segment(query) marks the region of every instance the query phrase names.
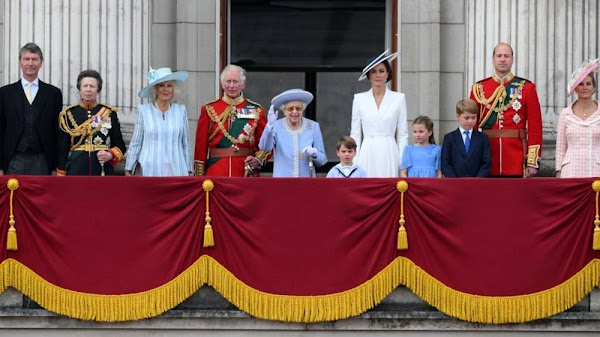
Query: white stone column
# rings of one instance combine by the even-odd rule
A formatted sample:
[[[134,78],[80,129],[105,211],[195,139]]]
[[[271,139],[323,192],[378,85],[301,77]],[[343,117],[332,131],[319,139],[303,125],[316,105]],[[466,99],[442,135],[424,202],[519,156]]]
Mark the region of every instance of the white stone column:
[[[440,1],[401,0],[400,5],[401,61],[401,90],[406,96],[409,123],[416,117],[420,115],[427,115],[434,121],[436,140],[439,145],[439,127],[438,123],[440,115]],[[412,135],[412,130],[409,124],[409,134]]]
[[[218,91],[215,86],[217,75],[216,65],[218,65],[217,57],[219,45],[218,32],[219,18],[217,14],[219,10],[219,0],[153,0],[152,41],[151,61],[153,67],[170,67],[177,71],[184,70],[191,74],[181,89],[181,94],[178,101],[186,106],[190,123],[190,133],[193,150],[199,112],[202,105],[215,99]]]
[[[465,65],[467,57],[465,50],[466,17],[464,0],[440,0],[441,15],[440,20],[440,93],[439,100],[440,110],[439,131],[436,135],[436,140],[440,145],[445,134],[452,131],[458,127],[456,116],[456,105],[458,101],[467,97],[469,93],[462,86],[465,76]]]
[[[196,128],[201,106],[217,98],[218,92],[215,88],[215,80],[218,76],[214,66],[219,63],[216,57],[219,49],[218,26],[219,19],[218,14],[218,0],[178,0],[176,10],[176,34],[177,52],[175,61],[178,69],[190,71],[190,76],[183,92],[182,98],[186,105],[190,122],[190,130],[192,149],[195,145]]]
[[[553,173],[554,169],[555,132],[557,117],[561,110],[572,101],[573,97],[567,98],[566,89],[570,73],[581,64],[584,59],[600,57],[598,28],[599,6],[597,0],[550,0],[546,1],[520,0],[499,1],[495,0],[468,0],[466,9],[467,23],[467,38],[465,46],[466,57],[466,68],[465,89],[468,93],[472,84],[476,81],[490,76],[493,72],[492,57],[493,47],[499,42],[506,42],[514,46],[515,60],[512,71],[518,76],[526,78],[535,83],[542,108],[544,128],[543,163],[545,173]]]
[[[135,122],[133,111],[141,101],[137,95],[144,83],[142,74],[148,71],[150,43],[149,20],[150,0],[65,0],[45,1],[23,0],[5,0],[0,3],[0,32],[3,38],[1,45],[4,64],[0,64],[0,75],[4,84],[16,81],[21,75],[18,59],[18,51],[26,42],[34,42],[41,47],[45,58],[39,78],[58,87],[63,91],[65,105],[79,102],[79,94],[76,88],[76,80],[80,70],[91,69],[99,71],[104,80],[104,86],[99,98],[100,102],[119,107],[119,118],[123,124]]]

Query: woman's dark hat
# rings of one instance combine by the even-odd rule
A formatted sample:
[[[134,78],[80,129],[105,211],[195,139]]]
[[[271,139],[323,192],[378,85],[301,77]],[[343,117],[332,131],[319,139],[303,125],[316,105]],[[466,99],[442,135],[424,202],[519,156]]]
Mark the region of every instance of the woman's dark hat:
[[[367,65],[363,70],[363,71],[358,80],[361,81],[368,77],[367,76],[367,75],[369,71],[382,62],[386,61],[390,62],[396,58],[398,56],[399,52],[394,53],[390,55],[390,49],[388,49],[380,55],[367,61]]]

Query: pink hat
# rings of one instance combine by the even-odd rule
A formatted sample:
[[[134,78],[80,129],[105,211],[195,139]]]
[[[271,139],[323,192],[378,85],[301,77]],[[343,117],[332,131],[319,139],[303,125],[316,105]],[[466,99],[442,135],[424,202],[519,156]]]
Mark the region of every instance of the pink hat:
[[[571,74],[571,78],[568,85],[567,91],[569,96],[573,93],[576,87],[592,72],[598,67],[599,63],[599,59],[591,59],[593,60],[588,59],[584,61],[580,68],[576,70]]]

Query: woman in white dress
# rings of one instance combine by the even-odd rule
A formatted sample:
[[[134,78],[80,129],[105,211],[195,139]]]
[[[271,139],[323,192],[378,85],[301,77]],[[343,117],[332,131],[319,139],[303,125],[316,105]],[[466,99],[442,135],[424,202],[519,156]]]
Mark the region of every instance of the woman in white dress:
[[[148,75],[149,84],[139,92],[139,96],[143,98],[150,98],[153,102],[140,105],[138,109],[138,115],[128,153],[125,170],[126,175],[139,174],[145,176],[182,176],[193,175],[188,120],[186,109],[184,105],[172,102],[178,85],[182,85],[188,77],[188,72],[182,71],[173,73],[170,68],[161,68],[156,70],[151,69]]]
[[[368,78],[371,83],[371,89],[366,92],[355,94],[353,103],[351,127],[351,137],[355,139],[358,147],[357,151],[356,164],[364,169],[370,177],[398,177],[404,148],[408,142],[407,115],[405,95],[388,89],[386,84],[392,77],[392,69],[389,62],[396,58],[398,53],[391,54],[388,50],[368,62],[368,63],[358,81]]]

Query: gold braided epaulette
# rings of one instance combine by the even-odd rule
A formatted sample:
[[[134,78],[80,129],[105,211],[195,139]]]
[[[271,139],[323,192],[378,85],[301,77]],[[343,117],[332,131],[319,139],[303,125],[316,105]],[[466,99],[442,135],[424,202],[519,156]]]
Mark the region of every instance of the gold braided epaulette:
[[[219,99],[216,99],[212,101],[205,103],[204,106],[206,106],[217,102],[221,100],[221,98],[217,98]]]
[[[489,77],[488,77],[476,82],[477,83],[482,83],[492,78],[491,76]]]
[[[66,114],[67,111],[75,107],[79,106],[79,104],[74,104],[70,105],[64,108],[60,113],[61,114]]]

